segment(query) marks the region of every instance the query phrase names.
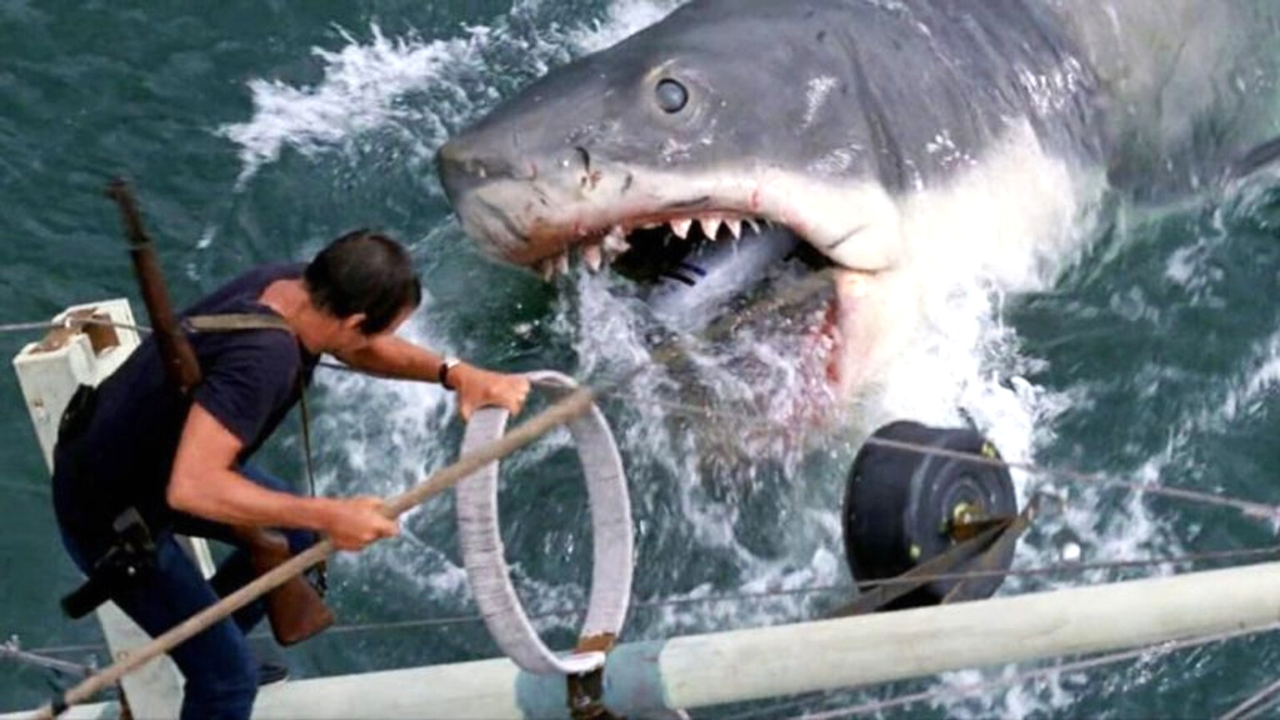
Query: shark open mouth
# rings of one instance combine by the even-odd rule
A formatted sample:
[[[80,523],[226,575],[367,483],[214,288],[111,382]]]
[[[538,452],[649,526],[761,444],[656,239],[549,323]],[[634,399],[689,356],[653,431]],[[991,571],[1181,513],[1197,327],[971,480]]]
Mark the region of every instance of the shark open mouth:
[[[742,256],[755,261],[747,263],[753,271],[740,274],[739,279],[743,284],[750,283],[767,263],[783,260],[799,253],[808,246],[788,228],[762,220],[723,220],[719,217],[705,220],[679,221],[633,231],[625,237],[626,249],[612,261],[612,270],[637,282],[651,284],[667,280],[693,287],[708,275],[709,269],[698,264],[699,259],[712,255]]]
[[[712,244],[727,243],[746,249],[761,238],[785,234],[791,241],[788,246],[807,246],[796,232],[785,226],[763,218],[725,212],[664,217],[654,215],[637,217],[594,232],[585,232],[578,226],[548,244],[564,248],[557,254],[537,260],[533,264],[547,280],[568,270],[574,251],[592,272],[608,267],[638,282],[653,282],[670,273],[680,277],[679,264],[694,251]]]
[[[750,291],[778,274],[779,267],[785,264],[793,270],[817,270],[833,265],[790,227],[762,218],[725,213],[703,213],[666,220],[648,219],[612,224],[607,231],[592,233],[576,232],[577,238],[564,237],[550,246],[565,248],[557,254],[534,263],[548,281],[569,269],[575,254],[592,273],[608,269],[640,285],[648,301],[660,315],[672,310],[697,310],[702,314],[728,311],[729,300]]]
[[[839,382],[843,342],[840,327],[841,308],[836,285],[813,274],[841,266],[822,253],[802,231],[807,223],[794,212],[785,213],[789,222],[728,207],[751,207],[749,200],[714,203],[708,198],[641,206],[627,198],[612,206],[593,205],[555,213],[552,207],[524,204],[524,213],[511,210],[522,205],[499,201],[500,193],[462,203],[472,214],[463,213],[464,224],[497,258],[532,269],[548,282],[568,273],[577,265],[593,273],[610,272],[627,279],[661,325],[676,332],[719,343],[736,342],[729,337],[744,332],[737,350],[725,349],[730,354],[755,352],[746,346],[759,341],[795,355],[793,371],[815,392],[826,392]]]
[[[817,272],[833,267],[834,263],[788,226],[765,219],[732,214],[705,212],[663,221],[653,217],[611,225],[608,231],[584,234],[572,239],[562,236],[563,251],[534,265],[549,279],[572,267],[574,255],[593,272],[609,271],[630,280],[654,316],[672,331],[691,333],[710,343],[729,343],[719,361],[748,375],[759,371],[750,346],[758,342],[773,346],[772,354],[795,352],[791,365],[802,388],[794,398],[774,401],[795,404],[794,416],[817,411],[816,394],[826,393],[838,382],[840,341],[838,296],[830,282],[807,282]]]

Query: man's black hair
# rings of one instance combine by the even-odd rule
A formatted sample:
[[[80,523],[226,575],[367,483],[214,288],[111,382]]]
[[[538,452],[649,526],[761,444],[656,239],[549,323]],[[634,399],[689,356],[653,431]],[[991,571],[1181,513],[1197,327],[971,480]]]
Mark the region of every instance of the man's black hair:
[[[359,330],[366,335],[372,335],[386,330],[405,308],[416,308],[421,303],[421,287],[407,252],[399,243],[385,236],[362,229],[351,232],[334,241],[314,258],[305,269],[304,279],[312,304],[340,319],[360,313],[367,315]]]

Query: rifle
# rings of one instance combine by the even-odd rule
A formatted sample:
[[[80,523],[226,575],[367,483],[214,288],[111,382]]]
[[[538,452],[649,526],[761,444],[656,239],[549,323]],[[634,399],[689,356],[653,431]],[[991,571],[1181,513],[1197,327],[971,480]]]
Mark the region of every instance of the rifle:
[[[150,239],[143,228],[135,200],[127,184],[118,177],[109,184],[105,194],[119,206],[137,279],[170,381],[185,394],[202,382],[202,374],[197,357],[189,341],[179,328],[170,305],[164,281]],[[305,577],[297,576],[266,595],[267,615],[277,642],[287,646],[311,637],[333,624],[334,616],[323,600],[323,580],[314,584]],[[248,548],[255,573],[261,575],[287,561],[291,555],[286,539],[278,531],[248,526],[233,526],[233,536]]]
[[[265,596],[267,616],[276,642],[282,646],[289,646],[307,639],[330,627],[335,621],[334,612],[323,602],[324,582],[324,562],[313,568],[315,575],[310,579],[311,572],[294,577]],[[284,534],[277,531],[247,526],[233,526],[233,536],[248,548],[255,575],[261,576],[293,557]]]

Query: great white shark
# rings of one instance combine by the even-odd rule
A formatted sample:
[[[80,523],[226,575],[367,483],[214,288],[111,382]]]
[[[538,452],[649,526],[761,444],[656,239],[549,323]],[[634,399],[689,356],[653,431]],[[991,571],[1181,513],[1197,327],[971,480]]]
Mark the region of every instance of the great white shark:
[[[1088,187],[1090,175],[1135,176],[1173,164],[1164,156],[1169,143],[1194,141],[1198,119],[1233,100],[1228,74],[1245,95],[1275,88],[1237,59],[1255,13],[1240,2],[1111,0],[1084,3],[1050,0],[694,0],[618,44],[554,69],[441,146],[436,159],[443,185],[466,234],[493,256],[554,275],[575,255],[596,269],[649,237],[747,243],[762,226],[786,229],[816,250],[834,270],[841,357],[840,380],[846,386],[865,375],[900,308],[885,299],[900,269],[942,248],[912,242],[925,226],[935,242],[949,234],[945,223],[992,222],[996,234],[1035,235],[1048,229],[1024,224],[999,228],[998,215],[1021,213],[1020,202],[1052,205],[1032,225],[1066,224],[1081,200],[1056,197],[1064,188]],[[959,192],[964,185],[984,187],[987,200],[974,202]],[[1049,175],[1070,178],[1025,194]],[[1238,138],[1217,138],[1224,154]],[[966,205],[968,218],[942,210]]]

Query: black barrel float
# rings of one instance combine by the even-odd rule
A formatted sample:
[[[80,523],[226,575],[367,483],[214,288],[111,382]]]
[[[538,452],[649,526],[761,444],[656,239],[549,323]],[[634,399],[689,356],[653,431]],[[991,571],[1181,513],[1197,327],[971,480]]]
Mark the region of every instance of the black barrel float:
[[[882,445],[869,440],[857,455],[848,479],[842,517],[846,556],[853,576],[860,583],[899,576],[943,553],[973,533],[966,531],[993,519],[1014,517],[1017,513],[1016,491],[1006,466]],[[909,421],[900,421],[882,427],[871,436],[876,439],[995,459],[1000,457],[994,445],[977,432],[966,428],[937,429]],[[887,606],[886,610],[939,604],[961,581],[953,579],[932,581]],[[967,581],[958,599],[970,600],[991,597],[1002,583],[1003,575]],[[1000,547],[995,567],[1008,570],[1013,558],[1014,542]],[[949,569],[947,573],[961,573],[975,564],[976,558]]]

